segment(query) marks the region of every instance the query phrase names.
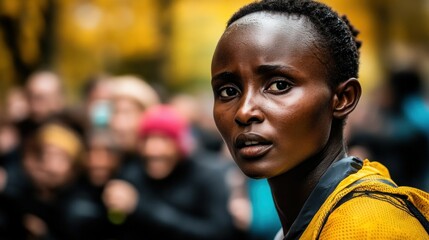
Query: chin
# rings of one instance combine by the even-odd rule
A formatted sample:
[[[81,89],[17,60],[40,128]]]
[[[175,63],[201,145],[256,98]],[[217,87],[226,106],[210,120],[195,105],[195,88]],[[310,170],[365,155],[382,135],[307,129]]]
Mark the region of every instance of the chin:
[[[276,174],[276,173],[267,167],[259,166],[256,164],[251,164],[251,166],[248,165],[250,164],[238,164],[239,167],[244,174],[248,177],[255,179],[262,179],[274,177]]]
[[[169,174],[159,173],[148,172],[148,176],[153,179],[156,180],[160,180],[165,179],[168,175]]]
[[[250,174],[245,173],[246,176],[253,179],[268,179],[269,177],[265,175],[257,173],[248,173]]]

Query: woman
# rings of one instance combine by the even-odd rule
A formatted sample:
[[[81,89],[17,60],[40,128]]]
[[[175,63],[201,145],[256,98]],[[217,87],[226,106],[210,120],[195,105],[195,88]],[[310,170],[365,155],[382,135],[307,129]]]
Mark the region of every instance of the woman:
[[[139,126],[138,151],[141,157],[139,162],[129,162],[120,170],[119,179],[110,181],[106,186],[103,196],[103,200],[110,213],[111,219],[118,218],[124,232],[120,239],[144,239],[148,240],[163,239],[173,240],[184,239],[188,240],[231,239],[233,234],[232,221],[227,210],[228,190],[219,170],[199,162],[191,156],[192,145],[189,126],[185,119],[173,108],[167,105],[160,105],[149,108],[142,117]]]
[[[243,172],[250,177],[268,179],[283,229],[278,235],[278,239],[315,239],[391,238],[408,239],[429,238],[422,224],[427,224],[427,220],[417,214],[429,216],[428,194],[416,189],[397,187],[390,179],[387,170],[380,164],[347,156],[343,135],[343,127],[346,117],[355,109],[361,94],[361,88],[358,81],[359,53],[360,42],[355,39],[357,33],[345,18],[341,19],[333,10],[321,3],[304,0],[267,0],[247,5],[233,15],[219,41],[212,60],[212,86],[214,94],[214,120],[234,159]],[[411,198],[419,209],[408,206]],[[407,201],[399,196],[409,196]]]
[[[40,239],[73,239],[68,232],[72,224],[78,224],[72,221],[69,217],[73,215],[78,207],[71,205],[69,201],[76,191],[76,182],[79,176],[81,168],[81,158],[82,148],[80,135],[74,127],[56,118],[45,123],[39,129],[35,130],[35,136],[30,138],[26,144],[23,165],[25,171],[31,181],[31,185],[21,190],[23,193],[18,200],[24,214],[23,223],[29,234],[29,238]]]

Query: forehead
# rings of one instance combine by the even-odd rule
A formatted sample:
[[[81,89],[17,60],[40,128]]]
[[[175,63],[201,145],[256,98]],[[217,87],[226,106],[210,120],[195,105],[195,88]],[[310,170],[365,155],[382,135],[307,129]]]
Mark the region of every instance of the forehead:
[[[317,68],[324,69],[326,62],[324,53],[319,46],[320,39],[316,30],[313,25],[307,17],[293,14],[289,14],[265,12],[257,12],[245,16],[239,19],[228,27],[219,42],[214,54],[212,64],[212,71],[216,71],[217,68],[230,66],[231,63],[237,63],[241,61],[251,62],[256,64],[281,61],[285,64],[298,65],[305,63],[313,62],[312,66],[321,65]]]
[[[311,22],[307,17],[295,14],[291,14],[270,12],[257,12],[245,16],[239,19],[228,27],[222,37],[221,40],[233,38],[235,34],[241,35],[241,40],[246,40],[242,38],[245,35],[253,35],[259,37],[258,40],[264,40],[268,41],[273,39],[276,40],[282,40],[286,35],[291,41],[295,40],[297,44],[300,43],[307,43],[314,42],[318,37],[317,31]],[[274,42],[277,43],[281,42]]]
[[[289,28],[296,30],[300,30],[303,34],[307,33],[307,34],[312,36],[316,34],[316,30],[311,22],[307,17],[302,15],[285,13],[277,12],[271,12],[263,11],[261,12],[257,12],[246,15],[232,23],[225,31],[224,36],[226,36],[233,31],[239,29],[245,30],[254,27],[259,27],[262,29],[280,32],[290,30]],[[283,27],[287,27],[286,29]]]

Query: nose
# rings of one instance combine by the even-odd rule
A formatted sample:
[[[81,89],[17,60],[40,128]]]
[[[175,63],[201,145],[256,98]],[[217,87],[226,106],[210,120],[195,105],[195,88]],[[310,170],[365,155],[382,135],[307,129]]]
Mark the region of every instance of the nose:
[[[239,104],[240,104],[235,116],[235,121],[238,125],[242,126],[246,126],[250,125],[254,123],[260,123],[264,121],[264,115],[262,110],[261,112],[261,108],[263,103],[262,102],[258,100],[258,97],[252,94],[247,94],[245,95],[244,95]]]

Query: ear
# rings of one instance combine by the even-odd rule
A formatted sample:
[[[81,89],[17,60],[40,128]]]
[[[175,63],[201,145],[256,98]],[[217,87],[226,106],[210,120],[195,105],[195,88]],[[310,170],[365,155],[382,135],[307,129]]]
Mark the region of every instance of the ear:
[[[361,86],[359,82],[356,78],[351,78],[346,81],[339,84],[335,90],[335,93],[333,101],[333,114],[334,118],[340,119],[344,119],[354,110],[358,103],[361,95]]]

